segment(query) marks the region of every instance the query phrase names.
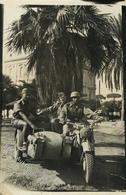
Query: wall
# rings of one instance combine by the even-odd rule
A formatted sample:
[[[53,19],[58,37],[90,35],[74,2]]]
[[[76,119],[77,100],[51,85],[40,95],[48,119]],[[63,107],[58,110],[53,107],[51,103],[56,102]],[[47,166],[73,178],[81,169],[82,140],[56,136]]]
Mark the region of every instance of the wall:
[[[14,83],[19,85],[21,84],[20,80],[22,80],[29,83],[32,82],[33,78],[34,80],[35,75],[35,71],[33,70],[29,73],[27,70],[27,58],[25,57],[23,58],[17,58],[9,60],[4,62],[4,70],[3,74],[5,74],[9,76],[12,80]]]

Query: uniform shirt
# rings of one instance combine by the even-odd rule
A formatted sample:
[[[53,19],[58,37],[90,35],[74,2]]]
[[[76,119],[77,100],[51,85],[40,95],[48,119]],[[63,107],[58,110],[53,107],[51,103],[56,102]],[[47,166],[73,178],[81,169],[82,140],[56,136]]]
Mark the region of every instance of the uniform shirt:
[[[36,111],[34,104],[35,103],[31,103],[31,104],[28,102],[23,101],[23,99],[21,99],[17,101],[14,105],[13,112],[14,110],[13,115],[13,117],[17,119],[22,119],[22,118],[19,113],[20,111],[23,112],[28,118],[30,115],[34,115]]]
[[[71,122],[82,122],[87,125],[89,125],[89,122],[86,120],[91,118],[93,119],[97,119],[99,116],[90,109],[85,107],[81,104],[77,103],[75,104],[74,102],[70,102],[64,105],[60,114],[60,117],[59,118],[61,123],[63,123],[63,124],[68,121]]]

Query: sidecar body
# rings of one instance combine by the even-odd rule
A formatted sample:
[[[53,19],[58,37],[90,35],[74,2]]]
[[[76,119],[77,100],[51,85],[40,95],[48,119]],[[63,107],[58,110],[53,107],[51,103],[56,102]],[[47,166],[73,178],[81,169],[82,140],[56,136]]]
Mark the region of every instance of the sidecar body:
[[[48,159],[56,160],[64,158],[62,159],[69,159],[71,156],[72,145],[72,141],[69,139],[65,141],[63,141],[61,134],[55,132],[49,131],[43,131],[45,132],[41,132],[35,133],[34,137],[33,135],[29,135],[28,138],[28,146],[27,153],[32,159],[37,160],[42,160]]]

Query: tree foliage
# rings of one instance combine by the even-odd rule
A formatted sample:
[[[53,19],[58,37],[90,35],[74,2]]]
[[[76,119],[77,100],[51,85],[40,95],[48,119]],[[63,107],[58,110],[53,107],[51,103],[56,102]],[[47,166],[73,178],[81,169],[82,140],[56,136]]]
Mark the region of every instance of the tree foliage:
[[[119,90],[120,88],[120,84],[122,84],[123,80],[123,57],[122,34],[122,28],[121,23],[122,25],[122,19],[120,14],[118,17],[118,19],[114,17],[110,17],[109,22],[110,20],[111,26],[111,31],[110,33],[112,34],[114,41],[115,39],[117,43],[117,47],[113,50],[114,56],[113,56],[111,61],[108,66],[105,66],[103,70],[103,71],[105,74],[105,80],[106,84],[109,88],[110,89],[116,88],[116,90]],[[121,77],[122,79],[122,80],[120,79]]]
[[[11,102],[16,100],[19,96],[19,91],[18,89],[13,83],[9,76],[2,75],[2,93],[3,91],[2,96],[2,104],[3,108],[5,108],[7,104]]]
[[[112,20],[108,15],[99,13],[99,10],[94,6],[63,6],[57,5],[55,6],[38,6],[33,8],[28,6],[25,7],[26,11],[24,14],[22,14],[19,20],[12,23],[10,29],[9,28],[10,33],[8,39],[7,46],[10,52],[16,52],[21,53],[23,50],[25,53],[29,53],[28,62],[28,68],[29,72],[34,66],[36,71],[36,83],[37,83],[41,100],[47,101],[56,94],[57,91],[62,90],[69,94],[71,90],[77,90],[82,91],[82,78],[83,80],[82,70],[87,63],[89,65],[90,69],[94,74],[101,75],[105,70],[107,75],[106,79],[110,80],[108,72],[110,64],[113,64],[114,61],[120,48],[118,42],[114,37],[114,24],[113,29],[111,24]],[[116,73],[116,79],[118,83],[118,73]]]

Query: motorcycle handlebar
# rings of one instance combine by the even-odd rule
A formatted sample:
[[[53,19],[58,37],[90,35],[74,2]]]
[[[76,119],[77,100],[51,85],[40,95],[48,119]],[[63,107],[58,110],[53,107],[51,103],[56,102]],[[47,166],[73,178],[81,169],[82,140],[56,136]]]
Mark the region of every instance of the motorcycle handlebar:
[[[95,120],[91,123],[90,127],[93,128],[95,125],[96,124],[104,120],[102,119],[104,118],[100,118],[96,120]]]
[[[43,128],[37,128],[37,130],[45,131],[45,129]]]

